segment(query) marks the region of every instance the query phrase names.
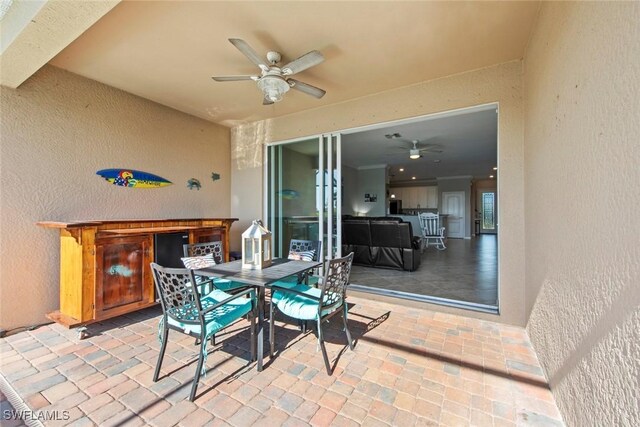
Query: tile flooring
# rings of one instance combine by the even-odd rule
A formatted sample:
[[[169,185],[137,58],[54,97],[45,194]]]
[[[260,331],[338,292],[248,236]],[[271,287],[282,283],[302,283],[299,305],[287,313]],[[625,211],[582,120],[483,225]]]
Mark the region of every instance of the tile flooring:
[[[497,280],[498,275],[497,264],[497,235],[484,234],[470,240],[460,239],[447,239],[447,250],[439,251],[433,245],[426,249],[422,255],[420,268],[413,272],[357,266],[352,267],[351,283],[373,287],[475,303],[493,306],[497,306],[498,297]]]
[[[35,414],[62,414],[65,420],[44,421],[45,425],[106,425],[197,426],[201,425],[340,426],[468,426],[563,425],[552,395],[524,329],[495,323],[357,298],[350,298],[350,330],[357,341],[354,352],[347,349],[340,319],[333,319],[326,329],[329,356],[336,369],[331,377],[327,375],[313,334],[301,335],[297,328],[277,321],[276,342],[279,354],[259,373],[248,359],[248,323],[243,320],[228,328],[208,356],[208,375],[201,381],[196,402],[186,400],[194,373],[197,351],[192,338],[171,331],[160,382],[153,383],[151,379],[158,353],[157,328],[160,308],[152,308],[89,326],[90,337],[79,341],[76,332],[54,324],[19,333],[0,340],[0,383],[8,384]]]

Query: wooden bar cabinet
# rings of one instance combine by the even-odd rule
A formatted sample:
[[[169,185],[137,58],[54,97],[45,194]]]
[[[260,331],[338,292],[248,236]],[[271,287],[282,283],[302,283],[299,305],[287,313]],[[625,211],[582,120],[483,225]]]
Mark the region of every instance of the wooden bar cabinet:
[[[67,327],[81,326],[145,308],[156,304],[150,263],[154,260],[154,235],[162,233],[188,233],[190,244],[218,240],[223,241],[225,260],[229,261],[229,229],[236,218],[214,218],[208,219],[121,220],[62,222],[41,221],[36,225],[60,230],[60,309],[47,315],[50,319]]]

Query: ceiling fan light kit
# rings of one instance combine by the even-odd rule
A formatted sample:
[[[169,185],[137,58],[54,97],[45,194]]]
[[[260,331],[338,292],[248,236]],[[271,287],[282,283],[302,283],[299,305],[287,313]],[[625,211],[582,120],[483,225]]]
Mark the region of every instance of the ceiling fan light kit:
[[[290,86],[285,79],[279,76],[275,75],[266,75],[257,81],[257,84],[260,89],[263,92],[265,100],[271,101],[273,103],[281,101],[283,99],[283,95],[290,89]]]
[[[434,144],[422,144],[422,146],[419,146],[420,141],[416,139],[408,141],[402,141],[404,142],[408,142],[411,144],[409,147],[403,146],[405,147],[396,147],[396,149],[406,150],[408,148],[409,154],[409,159],[416,160],[422,158],[422,152],[433,153],[441,153],[443,150],[437,149],[438,145]],[[398,139],[393,135],[400,135],[398,134],[389,134],[384,136],[390,139]]]
[[[251,61],[261,69],[261,76],[213,76],[213,80],[221,82],[230,81],[252,80],[257,82],[257,86],[263,93],[263,105],[270,105],[283,99],[283,95],[291,88],[307,94],[319,99],[325,95],[326,91],[309,84],[287,77],[319,64],[324,61],[323,55],[318,50],[312,50],[287,64],[282,67],[277,66],[281,59],[280,53],[273,51],[268,52],[266,56],[266,62],[242,39],[232,38],[228,40]]]

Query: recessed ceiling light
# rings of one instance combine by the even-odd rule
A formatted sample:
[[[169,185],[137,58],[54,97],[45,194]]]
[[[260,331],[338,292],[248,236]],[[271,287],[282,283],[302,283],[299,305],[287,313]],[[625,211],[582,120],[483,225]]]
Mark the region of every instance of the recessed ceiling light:
[[[497,170],[497,166],[496,166],[492,168],[494,169],[492,170]]]
[[[413,175],[412,180],[416,180],[416,177],[414,176]]]
[[[494,178],[494,175],[490,175],[489,178]]]
[[[440,159],[436,159],[432,162],[436,163],[440,163],[442,161]]]
[[[400,173],[401,172],[404,172],[404,168],[399,168]]]

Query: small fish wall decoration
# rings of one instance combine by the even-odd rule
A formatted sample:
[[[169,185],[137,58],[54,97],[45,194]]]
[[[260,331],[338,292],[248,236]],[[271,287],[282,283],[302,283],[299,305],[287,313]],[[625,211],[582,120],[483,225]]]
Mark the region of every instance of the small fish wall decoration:
[[[213,172],[211,175],[211,177],[214,182],[220,179],[220,174]]]
[[[187,187],[191,190],[195,189],[199,191],[201,187],[201,184],[199,180],[195,178],[192,178],[187,181]]]

